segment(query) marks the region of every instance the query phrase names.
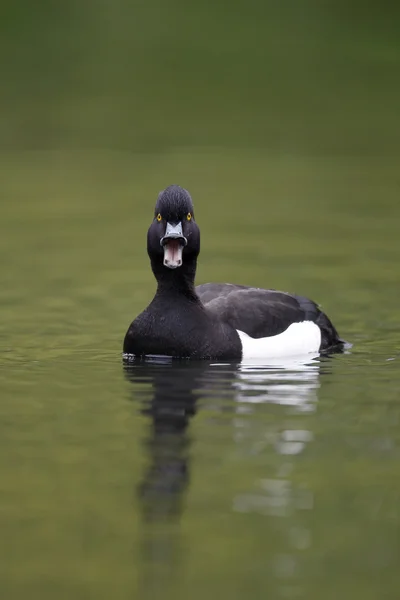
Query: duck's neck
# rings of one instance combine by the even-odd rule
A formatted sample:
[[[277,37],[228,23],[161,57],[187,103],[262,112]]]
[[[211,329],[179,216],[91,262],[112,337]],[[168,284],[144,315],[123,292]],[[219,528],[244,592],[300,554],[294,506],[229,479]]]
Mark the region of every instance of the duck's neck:
[[[157,288],[156,297],[170,295],[179,296],[192,302],[201,303],[195,291],[195,278],[197,262],[195,259],[175,269],[169,269],[158,262],[156,263],[152,261],[151,266],[157,282]]]

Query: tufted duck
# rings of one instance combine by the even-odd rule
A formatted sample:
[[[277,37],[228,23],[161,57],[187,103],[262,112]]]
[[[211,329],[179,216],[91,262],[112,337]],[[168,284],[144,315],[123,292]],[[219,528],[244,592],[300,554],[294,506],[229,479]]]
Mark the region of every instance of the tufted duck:
[[[208,283],[194,287],[197,260],[200,250],[200,231],[194,217],[193,203],[189,192],[177,185],[171,185],[159,194],[155,209],[154,218],[147,235],[147,247],[152,269],[158,284],[156,293],[150,304],[131,324],[126,334],[123,347],[125,358],[152,355],[159,355],[183,358],[221,360],[245,360],[274,358],[322,352],[343,351],[344,343],[329,319],[314,302],[306,298],[278,291],[237,285]]]

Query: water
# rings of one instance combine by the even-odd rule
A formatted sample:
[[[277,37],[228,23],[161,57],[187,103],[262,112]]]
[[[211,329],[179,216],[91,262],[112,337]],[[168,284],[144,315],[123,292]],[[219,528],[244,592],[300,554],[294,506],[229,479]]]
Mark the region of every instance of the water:
[[[82,2],[11,5],[1,20],[0,205],[0,597],[6,600],[198,598],[397,600],[399,595],[400,519],[400,344],[399,61],[398,10],[307,0],[299,4],[234,0],[228,12],[223,4],[193,3],[189,11],[179,2]],[[354,345],[346,354],[283,365],[151,364],[125,368],[121,361],[122,341],[129,323],[151,300],[155,288],[144,243],[158,192],[173,182],[191,190],[203,239],[197,282],[222,281],[282,289],[319,301],[341,334]]]
[[[328,160],[279,158],[244,151],[240,152],[131,156],[36,153],[7,157],[2,186],[9,201],[3,216],[3,254],[0,452],[1,472],[1,581],[3,598],[137,598],[207,596],[298,598],[318,597],[397,598],[399,545],[399,453],[400,319],[398,307],[398,166],[378,159]],[[148,191],[174,179],[179,167],[194,195],[203,242],[198,281],[223,280],[289,289],[320,300],[342,335],[354,344],[349,353],[298,364],[246,367],[235,365],[152,364],[123,369],[120,345],[129,322],[150,300],[155,287],[145,251],[145,234],[154,199]],[[249,180],[257,191],[251,203],[243,195]],[[365,202],[372,195],[380,197],[380,203]],[[220,177],[212,177],[217,164]]]

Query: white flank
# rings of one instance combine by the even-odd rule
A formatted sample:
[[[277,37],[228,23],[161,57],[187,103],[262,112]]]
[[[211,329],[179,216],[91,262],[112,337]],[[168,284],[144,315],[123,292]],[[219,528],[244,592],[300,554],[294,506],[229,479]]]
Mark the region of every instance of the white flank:
[[[299,356],[312,353],[318,353],[321,342],[321,332],[319,327],[314,322],[308,321],[304,321],[299,323],[292,323],[283,333],[273,336],[256,339],[237,329],[242,345],[242,361],[246,361],[254,359],[262,359]]]

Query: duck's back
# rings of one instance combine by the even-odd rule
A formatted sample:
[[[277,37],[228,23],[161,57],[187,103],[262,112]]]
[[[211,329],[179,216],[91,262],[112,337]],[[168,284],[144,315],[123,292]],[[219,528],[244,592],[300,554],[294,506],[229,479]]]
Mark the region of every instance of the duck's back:
[[[321,350],[333,349],[343,346],[343,342],[328,317],[319,308],[316,303],[307,298],[278,291],[231,284],[224,284],[208,283],[196,287],[196,291],[201,301],[207,310],[236,329],[244,332],[253,338],[263,338],[277,335],[284,332],[292,323],[311,321],[317,324],[321,331]]]

